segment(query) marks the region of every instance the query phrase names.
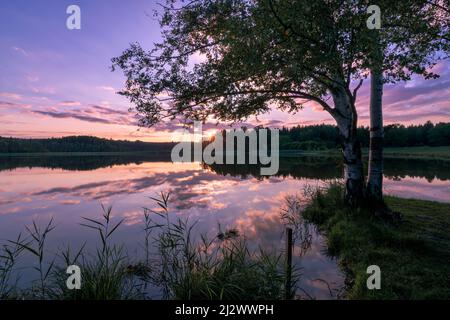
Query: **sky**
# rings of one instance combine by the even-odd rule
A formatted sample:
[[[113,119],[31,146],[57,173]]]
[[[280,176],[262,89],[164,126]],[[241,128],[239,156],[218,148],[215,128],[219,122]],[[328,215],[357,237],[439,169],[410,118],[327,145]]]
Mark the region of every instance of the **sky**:
[[[152,49],[152,44],[161,40],[159,26],[152,12],[159,7],[156,0],[87,0],[83,1],[67,0],[1,0],[0,5],[0,136],[35,138],[57,137],[73,135],[93,135],[106,138],[151,141],[170,141],[173,137],[172,126],[161,126],[151,129],[137,127],[134,114],[128,110],[132,105],[123,97],[115,93],[123,87],[125,79],[120,71],[110,72],[111,58],[119,55],[134,42],[139,42],[145,49]],[[435,122],[450,122],[450,61],[438,63],[434,70],[442,76],[436,80],[424,80],[417,77],[410,81],[385,86],[384,97],[384,123],[420,124],[428,120]],[[246,126],[261,125],[275,127],[326,123],[333,124],[333,119],[317,105],[312,103],[294,115],[275,110],[263,116],[246,120]],[[360,125],[368,125],[369,81],[366,80],[358,95],[357,104]],[[81,8],[81,30],[70,30],[66,27],[67,7],[74,4]],[[214,132],[214,125],[208,125],[207,129]]]

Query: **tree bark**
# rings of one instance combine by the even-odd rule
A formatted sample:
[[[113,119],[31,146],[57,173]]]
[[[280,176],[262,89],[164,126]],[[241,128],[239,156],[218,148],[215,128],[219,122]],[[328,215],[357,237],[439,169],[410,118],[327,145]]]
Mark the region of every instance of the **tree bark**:
[[[342,145],[344,164],[344,172],[345,190],[344,199],[347,204],[353,207],[358,207],[363,203],[364,195],[364,182],[363,167],[360,143],[352,133],[351,138],[344,138]]]
[[[364,197],[364,178],[362,157],[360,144],[357,138],[357,114],[353,99],[347,90],[343,87],[337,87],[331,92],[333,99],[336,112],[333,114],[338,126],[343,155],[344,167],[344,178],[345,190],[344,199],[347,204],[353,207],[358,207],[363,203]]]
[[[370,106],[370,138],[369,161],[368,168],[367,193],[367,197],[371,204],[376,206],[383,203],[383,143],[384,137],[383,122],[382,107],[383,85],[383,74],[382,69],[383,57],[383,53],[379,43],[379,36],[378,32],[374,31],[371,64],[371,83]]]
[[[373,68],[371,74],[371,84],[370,107],[370,140],[369,159],[368,170],[367,191],[367,195],[370,201],[377,203],[381,203],[383,200],[382,190],[383,186],[383,146],[384,134],[383,125],[382,106],[383,84],[383,79],[382,72],[377,68]]]

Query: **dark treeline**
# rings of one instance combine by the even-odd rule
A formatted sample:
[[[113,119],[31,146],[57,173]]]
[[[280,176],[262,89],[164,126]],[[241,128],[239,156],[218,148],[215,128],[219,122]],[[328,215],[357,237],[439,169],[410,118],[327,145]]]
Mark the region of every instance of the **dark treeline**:
[[[0,137],[0,153],[60,152],[136,152],[140,151],[159,152],[170,151],[175,143],[156,143],[137,141],[129,141],[105,139],[89,136],[72,136],[68,137],[44,139],[25,139]],[[424,124],[407,126],[396,124],[385,126],[385,147],[438,146],[450,146],[450,123],[441,123],[435,124],[428,122]],[[280,133],[280,149],[289,150],[321,150],[337,148],[340,143],[337,129],[334,125],[323,125],[301,126],[289,128],[281,128]],[[369,146],[369,128],[361,126],[358,130],[358,137],[364,148]]]
[[[384,143],[386,147],[401,147],[424,146],[450,146],[450,123],[442,123],[434,124],[428,121],[424,124],[406,126],[398,124],[389,125],[384,127],[385,133],[385,139]],[[312,126],[300,126],[289,128],[282,128],[280,131],[280,149],[293,149],[316,150],[335,148],[339,146],[338,129],[332,125],[314,125]],[[358,137],[364,148],[369,146],[369,127],[360,127],[358,130]]]
[[[22,153],[45,152],[133,152],[144,151],[155,152],[170,151],[174,143],[157,143],[137,141],[131,141],[104,139],[90,136],[71,136],[70,137],[43,139],[30,139],[8,138],[0,137],[0,153]]]

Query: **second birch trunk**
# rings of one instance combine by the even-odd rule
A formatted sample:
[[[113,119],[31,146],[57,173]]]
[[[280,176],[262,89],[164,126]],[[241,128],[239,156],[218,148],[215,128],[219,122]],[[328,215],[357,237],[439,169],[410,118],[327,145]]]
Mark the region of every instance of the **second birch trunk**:
[[[381,204],[383,201],[383,144],[384,137],[382,105],[383,87],[383,74],[382,70],[383,60],[383,52],[379,43],[379,34],[375,33],[373,41],[372,57],[371,78],[370,107],[370,136],[369,159],[368,167],[367,194],[368,200],[373,204]]]

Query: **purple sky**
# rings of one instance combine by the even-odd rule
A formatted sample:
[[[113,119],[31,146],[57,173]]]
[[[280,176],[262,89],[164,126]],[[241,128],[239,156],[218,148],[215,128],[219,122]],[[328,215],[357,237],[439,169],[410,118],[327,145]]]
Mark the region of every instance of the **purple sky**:
[[[152,17],[153,9],[157,8],[156,1],[147,0],[87,0],[83,1],[49,0],[1,0],[0,8],[0,136],[29,137],[54,137],[70,135],[90,135],[118,139],[136,139],[152,141],[166,141],[171,139],[170,126],[138,130],[132,113],[127,111],[130,106],[127,100],[114,93],[123,86],[124,78],[120,72],[112,73],[109,68],[111,58],[120,54],[132,42],[139,41],[144,48],[149,48],[160,39],[158,22]],[[450,122],[450,63],[446,61],[439,64],[434,70],[440,74],[442,78],[426,81],[416,77],[411,82],[385,86],[384,113],[386,123],[422,123],[428,120]],[[312,104],[293,116],[276,110],[258,119],[249,119],[248,123],[278,126],[283,124],[289,126],[300,124],[333,123],[331,117],[316,105]],[[75,3],[81,7],[81,30],[67,30],[66,25],[66,7]],[[357,104],[361,126],[368,122],[368,80],[359,92]]]

